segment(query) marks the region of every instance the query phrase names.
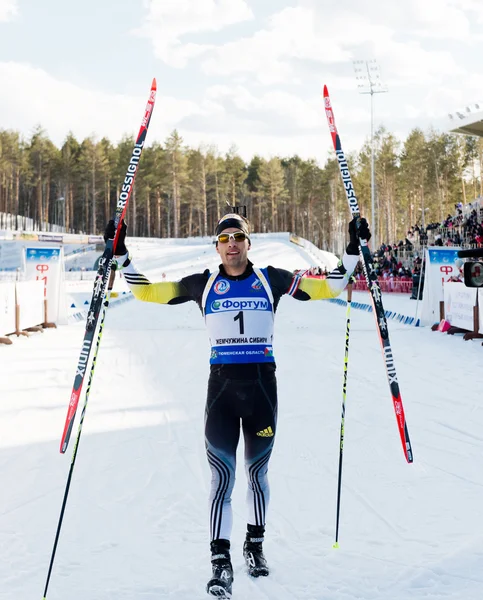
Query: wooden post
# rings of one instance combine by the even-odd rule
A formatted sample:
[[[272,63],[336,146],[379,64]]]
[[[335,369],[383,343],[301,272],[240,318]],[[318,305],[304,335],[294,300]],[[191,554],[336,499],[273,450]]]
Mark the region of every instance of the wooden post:
[[[27,331],[21,331],[19,327],[20,323],[20,305],[16,304],[15,310],[16,318],[15,316],[16,323],[15,325],[16,329],[15,334],[18,338],[21,334],[27,337],[29,337],[29,335]]]
[[[468,340],[478,338],[483,338],[483,335],[478,332],[479,326],[479,309],[478,305],[477,305],[473,307],[474,324],[473,331],[471,332],[466,333],[463,337],[464,340]]]
[[[42,325],[43,328],[55,328],[57,327],[55,323],[51,322],[47,322],[47,317],[48,313],[47,310],[48,306],[48,302],[47,299],[44,299],[44,321]]]

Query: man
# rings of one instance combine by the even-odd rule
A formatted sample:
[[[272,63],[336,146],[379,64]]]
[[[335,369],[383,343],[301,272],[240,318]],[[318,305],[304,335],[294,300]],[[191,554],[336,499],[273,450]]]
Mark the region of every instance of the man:
[[[206,587],[208,594],[222,598],[231,597],[233,574],[230,553],[230,538],[232,526],[231,494],[234,485],[236,453],[241,427],[245,444],[245,466],[248,484],[247,498],[248,520],[243,553],[249,574],[254,577],[268,576],[269,570],[263,551],[266,515],[269,501],[268,466],[276,432],[277,406],[276,368],[272,345],[274,315],[282,295],[289,294],[300,301],[334,297],[340,294],[358,262],[358,241],[355,221],[349,225],[350,241],[341,263],[325,279],[305,278],[285,270],[269,266],[262,269],[256,268],[246,256],[251,246],[248,220],[232,212],[219,220],[216,229],[216,249],[221,259],[221,266],[211,274],[209,270],[182,278],[179,282],[152,283],[134,267],[125,245],[126,227],[124,223],[117,244],[116,252],[126,282],[137,299],[165,304],[177,304],[192,300],[196,301],[204,316],[211,343],[210,371],[205,414],[205,441],[208,460],[212,474],[210,501],[210,524],[212,576]],[[362,218],[359,230],[360,239],[370,240],[368,223]],[[106,230],[106,240],[115,236],[114,224],[111,220]]]

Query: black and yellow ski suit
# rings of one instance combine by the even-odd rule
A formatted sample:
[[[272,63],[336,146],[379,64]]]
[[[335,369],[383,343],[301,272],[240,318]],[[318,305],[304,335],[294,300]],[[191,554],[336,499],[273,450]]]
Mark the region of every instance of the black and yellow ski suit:
[[[228,276],[221,264],[218,272],[211,274],[208,270],[182,278],[179,282],[166,282],[152,283],[136,269],[129,259],[125,261],[123,273],[126,281],[136,298],[145,301],[172,305],[194,300],[199,306],[206,320],[212,347],[205,416],[205,438],[207,455],[212,474],[209,511],[210,516],[211,540],[230,539],[232,524],[231,495],[235,480],[236,452],[241,429],[244,437],[245,465],[248,484],[247,497],[247,523],[264,527],[269,500],[268,465],[275,438],[277,421],[277,387],[272,346],[273,330],[270,325],[281,297],[287,293],[299,300],[312,300],[336,297],[346,287],[348,280],[358,261],[358,257],[345,254],[340,264],[324,279],[300,277],[286,270],[272,267],[259,270],[249,260],[244,274],[236,277]]]

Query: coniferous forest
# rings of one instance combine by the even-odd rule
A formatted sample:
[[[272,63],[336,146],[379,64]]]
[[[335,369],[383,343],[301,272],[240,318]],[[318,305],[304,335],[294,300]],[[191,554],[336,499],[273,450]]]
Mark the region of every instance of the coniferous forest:
[[[335,240],[345,234],[349,214],[335,156],[306,160],[296,155],[288,157],[278,156],[267,159],[254,155],[248,163],[244,161],[233,146],[225,155],[210,146],[188,147],[176,130],[163,143],[152,142],[145,148],[127,214],[128,234],[134,236],[176,237],[212,235],[216,221],[232,205],[246,205],[254,232],[290,231],[308,239],[323,249],[334,250]],[[112,215],[134,143],[134,137],[124,137],[116,146],[107,138],[78,140],[70,132],[59,149],[39,126],[28,141],[15,131],[0,130],[0,212],[29,217],[39,226],[45,223],[56,224],[71,232],[100,233]],[[420,222],[424,210],[426,223],[442,221],[458,202],[469,202],[482,193],[483,139],[414,129],[403,142],[382,127],[375,134],[375,160],[377,231],[377,240],[392,243],[404,237],[409,226]],[[371,149],[368,141],[359,151],[349,156],[352,176],[362,214],[371,219]]]

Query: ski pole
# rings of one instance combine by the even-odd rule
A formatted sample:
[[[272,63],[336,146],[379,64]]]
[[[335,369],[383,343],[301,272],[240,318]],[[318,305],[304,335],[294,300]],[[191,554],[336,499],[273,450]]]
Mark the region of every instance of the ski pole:
[[[349,350],[350,315],[352,292],[352,283],[353,279],[351,276],[347,289],[346,331],[343,380],[342,397],[342,407],[340,432],[339,453],[338,483],[337,494],[336,527],[334,548],[339,548],[339,542],[338,544],[339,534],[340,510],[341,490],[343,455],[345,424],[345,408],[347,385],[348,364]]]

